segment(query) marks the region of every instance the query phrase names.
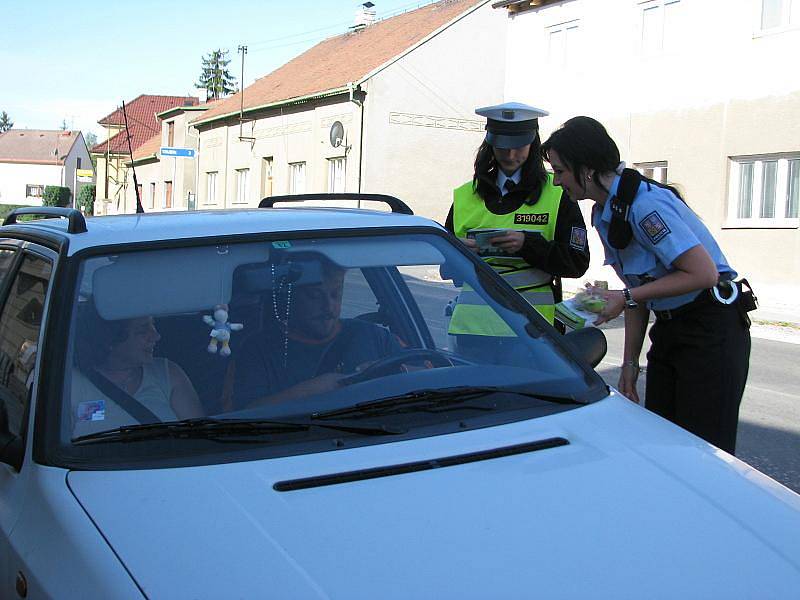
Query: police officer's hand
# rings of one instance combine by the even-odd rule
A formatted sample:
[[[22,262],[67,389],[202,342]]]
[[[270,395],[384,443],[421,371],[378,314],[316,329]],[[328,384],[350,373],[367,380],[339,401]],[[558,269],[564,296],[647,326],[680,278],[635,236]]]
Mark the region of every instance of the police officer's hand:
[[[636,385],[640,371],[639,366],[631,363],[626,363],[621,367],[621,371],[618,386],[619,391],[629,399],[637,403],[640,403],[640,401],[636,387]]]
[[[470,238],[460,238],[460,241],[468,248],[472,251],[477,253],[478,251],[478,247],[477,243],[474,239]]]
[[[491,237],[491,244],[496,247],[500,248],[508,254],[517,254],[521,249],[525,240],[525,234],[520,231],[507,230],[504,233]]]
[[[599,314],[598,318],[593,322],[596,326],[612,320],[621,314],[625,307],[625,299],[622,290],[599,290],[599,288],[594,288],[595,291],[601,294],[606,301],[605,305]]]

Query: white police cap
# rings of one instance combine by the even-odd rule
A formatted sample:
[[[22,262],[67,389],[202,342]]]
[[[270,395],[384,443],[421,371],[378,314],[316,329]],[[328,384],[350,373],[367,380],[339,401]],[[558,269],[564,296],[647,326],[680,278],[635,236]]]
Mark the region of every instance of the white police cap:
[[[515,148],[531,144],[537,135],[539,117],[548,116],[548,112],[522,103],[514,102],[510,102],[476,109],[474,113],[487,118],[485,141],[494,147],[504,149]]]

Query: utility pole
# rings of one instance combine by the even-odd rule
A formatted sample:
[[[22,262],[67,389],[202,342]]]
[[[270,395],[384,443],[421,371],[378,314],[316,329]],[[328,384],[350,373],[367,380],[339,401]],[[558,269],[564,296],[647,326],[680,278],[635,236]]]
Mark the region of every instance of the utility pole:
[[[244,70],[245,56],[247,53],[247,45],[238,45],[237,53],[242,53],[241,64],[240,95],[240,115],[239,119],[240,125],[239,141],[249,141],[254,142],[256,138],[243,136],[243,124],[244,120],[243,113],[244,89]]]

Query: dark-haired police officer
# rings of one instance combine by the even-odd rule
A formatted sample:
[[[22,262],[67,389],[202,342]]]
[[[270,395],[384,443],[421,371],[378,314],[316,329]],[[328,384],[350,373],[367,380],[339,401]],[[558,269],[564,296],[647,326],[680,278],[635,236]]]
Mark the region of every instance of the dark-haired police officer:
[[[486,137],[476,154],[473,179],[454,190],[453,203],[444,225],[489,264],[552,324],[554,320],[555,304],[561,300],[561,277],[579,277],[586,272],[589,262],[586,226],[578,205],[553,184],[553,177],[544,168],[538,131],[538,118],[547,115],[545,111],[521,103],[512,102],[478,109],[475,113],[487,118]],[[462,350],[473,336],[499,336],[504,329],[497,316],[466,290],[462,291],[451,318],[449,334],[456,335]],[[490,237],[491,249],[480,250],[473,236]],[[473,231],[485,229],[502,231],[480,235]]]

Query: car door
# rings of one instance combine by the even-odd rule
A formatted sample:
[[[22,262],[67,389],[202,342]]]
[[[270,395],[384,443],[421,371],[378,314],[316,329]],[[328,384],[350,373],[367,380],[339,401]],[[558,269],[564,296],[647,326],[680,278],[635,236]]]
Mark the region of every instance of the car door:
[[[25,248],[0,241],[0,342],[0,568],[2,572],[0,596],[10,598],[17,574],[14,570],[9,541],[22,509],[31,472],[36,468],[30,457],[30,445],[32,416],[30,409],[35,387],[39,345],[55,256],[51,251],[31,244],[25,244]]]

